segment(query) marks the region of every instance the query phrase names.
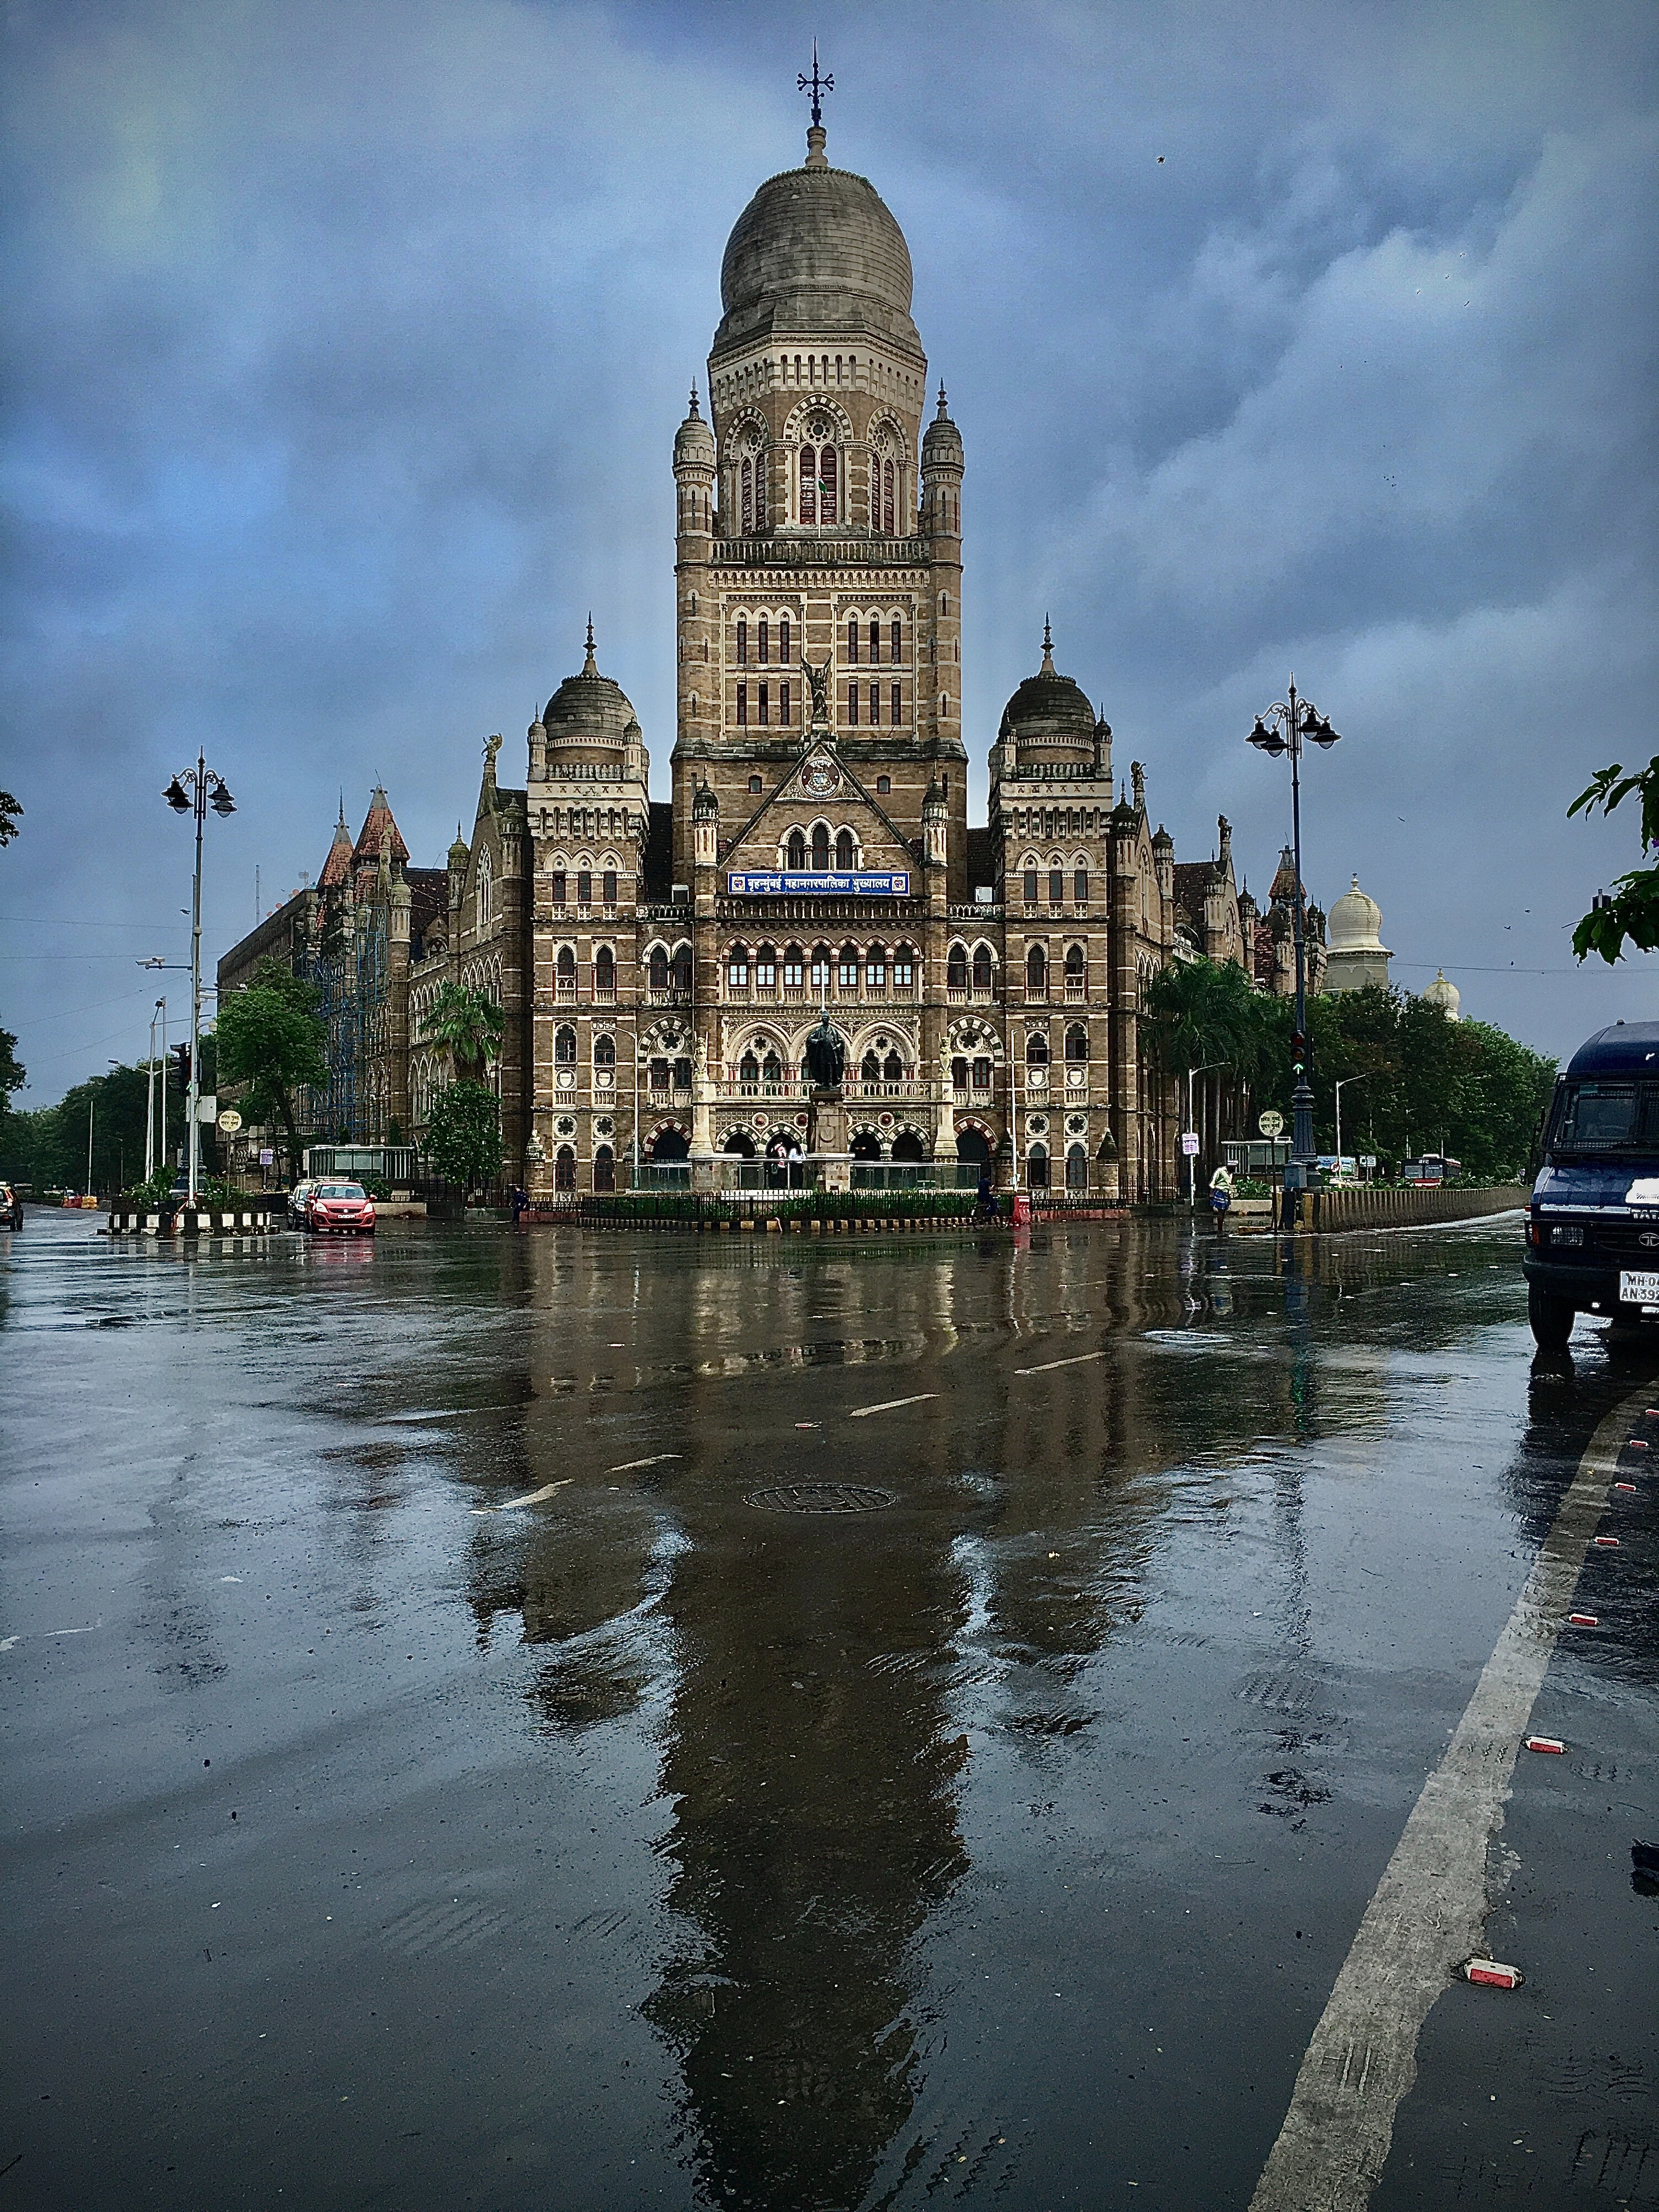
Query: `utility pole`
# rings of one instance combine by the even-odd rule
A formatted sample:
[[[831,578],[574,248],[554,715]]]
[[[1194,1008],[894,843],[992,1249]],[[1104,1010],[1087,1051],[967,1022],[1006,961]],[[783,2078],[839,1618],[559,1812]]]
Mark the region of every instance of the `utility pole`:
[[[95,1092],[89,1086],[87,1166],[84,1195],[91,1195],[93,1188],[93,1153]]]

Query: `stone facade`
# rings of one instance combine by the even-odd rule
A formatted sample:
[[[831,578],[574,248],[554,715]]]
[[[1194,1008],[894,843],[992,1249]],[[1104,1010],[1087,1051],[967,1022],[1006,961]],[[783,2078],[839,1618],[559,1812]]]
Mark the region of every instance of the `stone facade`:
[[[279,935],[323,990],[335,1079],[314,1121],[328,1135],[418,1137],[447,1070],[422,1037],[422,1018],[445,981],[484,990],[507,1016],[497,1068],[507,1172],[533,1192],[617,1188],[648,1161],[806,1152],[815,1133],[802,1060],[806,1036],[826,1012],[846,1050],[845,1107],[817,1127],[817,1149],[869,1160],[988,1163],[996,1179],[1139,1200],[1177,1188],[1176,1092],[1152,1060],[1142,1006],[1149,981],[1173,960],[1237,960],[1264,988],[1288,988],[1288,885],[1263,918],[1235,884],[1228,824],[1212,860],[1177,868],[1171,839],[1149,816],[1143,766],[1115,781],[1111,728],[1056,662],[1046,625],[1040,665],[1010,698],[990,748],[988,821],[969,827],[962,715],[963,445],[940,388],[924,426],[928,365],[912,319],[910,256],[897,224],[866,180],[831,167],[815,125],[805,164],[763,183],[733,228],[721,269],[722,315],[708,362],[708,418],[696,392],[674,441],[677,718],[667,805],[649,798],[650,760],[638,719],[593,644],[529,727],[525,788],[501,788],[490,739],[471,837],[459,835],[445,871],[412,869],[382,792],[356,842],[341,823],[321,879],[221,963],[228,988]]]

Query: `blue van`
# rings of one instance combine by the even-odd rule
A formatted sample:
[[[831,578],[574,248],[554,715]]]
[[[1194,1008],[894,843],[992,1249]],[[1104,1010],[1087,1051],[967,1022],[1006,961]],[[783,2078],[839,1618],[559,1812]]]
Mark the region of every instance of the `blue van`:
[[[1659,1023],[1620,1024],[1598,1031],[1578,1049],[1558,1079],[1543,1133],[1543,1164],[1532,1193],[1524,1259],[1531,1328],[1540,1348],[1565,1346],[1577,1312],[1597,1312],[1625,1322],[1659,1324]]]

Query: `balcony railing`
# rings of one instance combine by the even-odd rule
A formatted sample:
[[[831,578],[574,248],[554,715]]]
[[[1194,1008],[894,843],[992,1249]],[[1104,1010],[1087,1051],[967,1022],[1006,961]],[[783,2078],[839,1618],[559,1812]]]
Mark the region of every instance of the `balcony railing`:
[[[663,988],[647,987],[644,994],[644,1002],[649,1006],[683,1006],[691,1005],[694,994],[691,987],[670,985]]]

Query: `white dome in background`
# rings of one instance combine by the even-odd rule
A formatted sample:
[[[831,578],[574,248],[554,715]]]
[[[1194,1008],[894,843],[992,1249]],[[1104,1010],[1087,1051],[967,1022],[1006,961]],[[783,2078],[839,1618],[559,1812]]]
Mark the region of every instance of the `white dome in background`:
[[[1352,878],[1352,889],[1335,902],[1328,917],[1327,944],[1331,952],[1385,952],[1380,939],[1381,910],[1377,903],[1359,888],[1357,874]]]
[[[1455,1022],[1460,1019],[1461,994],[1455,986],[1444,977],[1443,970],[1438,970],[1435,981],[1426,988],[1422,995],[1426,1002],[1439,1008],[1448,1019]]]

